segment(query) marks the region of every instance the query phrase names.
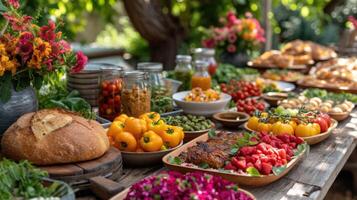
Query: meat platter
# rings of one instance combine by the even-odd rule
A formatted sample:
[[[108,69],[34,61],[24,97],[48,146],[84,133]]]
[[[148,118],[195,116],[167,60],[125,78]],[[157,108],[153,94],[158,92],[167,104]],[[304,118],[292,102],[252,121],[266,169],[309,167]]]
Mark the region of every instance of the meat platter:
[[[231,171],[214,168],[213,167],[207,168],[203,168],[193,164],[178,163],[174,161],[181,158],[179,157],[188,153],[191,149],[196,147],[203,143],[207,143],[211,137],[209,133],[201,136],[184,145],[178,149],[168,154],[163,158],[163,162],[169,169],[185,173],[188,172],[199,171],[212,174],[217,175],[241,185],[252,186],[254,187],[266,185],[273,182],[278,180],[288,173],[298,162],[302,160],[306,152],[308,152],[309,146],[303,142],[304,148],[301,148],[299,153],[295,156],[285,165],[283,170],[278,174],[272,173],[268,175],[257,175],[243,174],[235,173]],[[210,164],[213,165],[219,165],[219,161],[226,162],[223,160],[219,160],[219,156],[221,159],[223,152],[220,153],[216,151],[212,152],[211,153],[209,147],[207,149],[203,149],[212,160]],[[199,160],[205,157],[205,155],[197,155],[196,160]],[[220,136],[217,139],[224,141],[230,141]],[[229,144],[225,144],[223,145],[229,147]],[[214,158],[216,154],[217,158]]]

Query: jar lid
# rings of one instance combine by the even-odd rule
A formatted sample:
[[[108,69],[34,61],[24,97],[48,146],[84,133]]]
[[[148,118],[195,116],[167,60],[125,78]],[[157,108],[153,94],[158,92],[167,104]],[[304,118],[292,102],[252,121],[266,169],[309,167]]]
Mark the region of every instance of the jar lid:
[[[215,49],[211,48],[195,48],[194,50],[194,54],[200,54],[210,56],[214,56],[215,54]]]
[[[118,71],[123,71],[123,67],[121,67],[121,66],[109,63],[92,63],[98,66],[102,72]]]
[[[200,60],[196,60],[195,63],[195,67],[198,68],[204,68],[208,67],[209,63],[205,61]]]
[[[150,62],[142,62],[137,64],[137,69],[141,71],[148,72],[154,72],[161,71],[163,70],[163,66],[162,63]]]
[[[124,77],[127,78],[144,78],[146,77],[146,73],[145,72],[134,70],[136,71],[128,71],[124,73]]]
[[[176,55],[176,62],[191,62],[192,61],[192,57],[189,55]]]

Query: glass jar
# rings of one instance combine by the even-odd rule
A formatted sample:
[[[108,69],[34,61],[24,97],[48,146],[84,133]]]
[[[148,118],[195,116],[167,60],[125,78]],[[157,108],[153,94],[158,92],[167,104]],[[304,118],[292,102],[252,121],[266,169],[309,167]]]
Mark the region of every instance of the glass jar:
[[[208,71],[211,76],[214,75],[218,66],[214,56],[215,56],[215,51],[214,49],[206,48],[197,48],[194,50],[194,54],[195,60],[200,60],[204,61],[208,63]]]
[[[211,88],[211,77],[207,71],[208,67],[208,63],[204,61],[197,60],[196,62],[195,60],[195,73],[192,77],[191,83],[192,85],[192,89],[197,87],[202,89],[203,90],[207,90]]]
[[[179,91],[188,90],[191,88],[191,80],[193,72],[191,63],[192,59],[192,57],[188,55],[177,55],[176,58],[176,66],[174,71],[175,77],[178,80],[182,82],[182,84],[179,88]]]
[[[142,114],[150,112],[150,104],[151,92],[150,87],[148,83],[147,75],[145,72],[137,71],[132,71],[124,73],[123,83],[123,87],[121,95],[122,105],[122,113],[126,114],[132,117],[138,117]]]
[[[162,71],[163,71],[163,67],[162,63],[146,62],[141,62],[143,63],[138,63],[137,68],[140,71],[146,72],[147,73],[149,77],[149,81],[152,87],[161,87],[165,85],[163,78]]]
[[[146,62],[144,63],[139,63],[137,67],[138,70],[142,71],[147,73],[149,77],[149,81],[151,88],[151,111],[161,113],[169,112],[173,110],[173,103],[171,89],[171,84],[165,84],[162,73],[163,67],[161,63],[158,63]]]
[[[109,120],[113,121],[115,117],[121,113],[121,100],[122,80],[123,68],[118,66],[109,64],[105,64],[105,66],[101,67],[101,75],[99,81],[99,89],[100,87],[98,99],[99,112],[99,116]]]

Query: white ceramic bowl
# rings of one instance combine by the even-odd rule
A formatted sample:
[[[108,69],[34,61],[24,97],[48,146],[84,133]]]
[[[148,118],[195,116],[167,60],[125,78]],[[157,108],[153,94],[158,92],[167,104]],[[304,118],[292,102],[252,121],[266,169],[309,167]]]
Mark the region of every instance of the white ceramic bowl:
[[[182,91],[184,92],[179,92],[174,94],[173,97],[174,102],[181,108],[183,109],[184,113],[196,115],[209,116],[211,116],[216,113],[224,111],[225,108],[231,99],[231,96],[225,93],[221,93],[220,98],[221,99],[217,101],[207,102],[188,102],[184,100],[185,96],[191,91]]]

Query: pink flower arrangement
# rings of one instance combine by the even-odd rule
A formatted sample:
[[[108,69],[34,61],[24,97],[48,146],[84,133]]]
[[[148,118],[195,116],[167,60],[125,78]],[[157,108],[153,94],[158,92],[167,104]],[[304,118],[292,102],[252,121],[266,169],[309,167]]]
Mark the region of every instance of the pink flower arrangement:
[[[202,45],[207,48],[218,48],[230,53],[233,53],[252,50],[260,45],[260,44],[265,42],[264,31],[260,24],[258,20],[252,17],[251,13],[246,13],[244,18],[238,19],[233,12],[229,11],[226,16],[223,27],[215,27],[210,30],[208,37],[202,40]]]
[[[10,7],[8,12],[3,13],[2,16],[8,21],[8,25],[0,37],[0,87],[10,90],[11,84],[15,85],[17,89],[21,87],[25,87],[31,84],[39,88],[42,84],[42,77],[57,70],[65,70],[74,73],[81,71],[87,62],[87,57],[81,52],[74,53],[68,43],[62,39],[62,33],[57,31],[57,27],[54,21],[49,20],[47,25],[41,26],[34,24],[31,16],[22,15],[17,9],[20,7],[19,0],[8,0],[6,4]],[[0,94],[0,100],[5,102],[9,99],[9,95],[5,97]],[[24,80],[29,80],[27,83],[28,85],[21,83]],[[2,93],[9,94],[8,91]]]
[[[349,23],[350,21],[354,27],[355,30],[357,30],[357,19],[353,16],[349,16],[348,19]]]

